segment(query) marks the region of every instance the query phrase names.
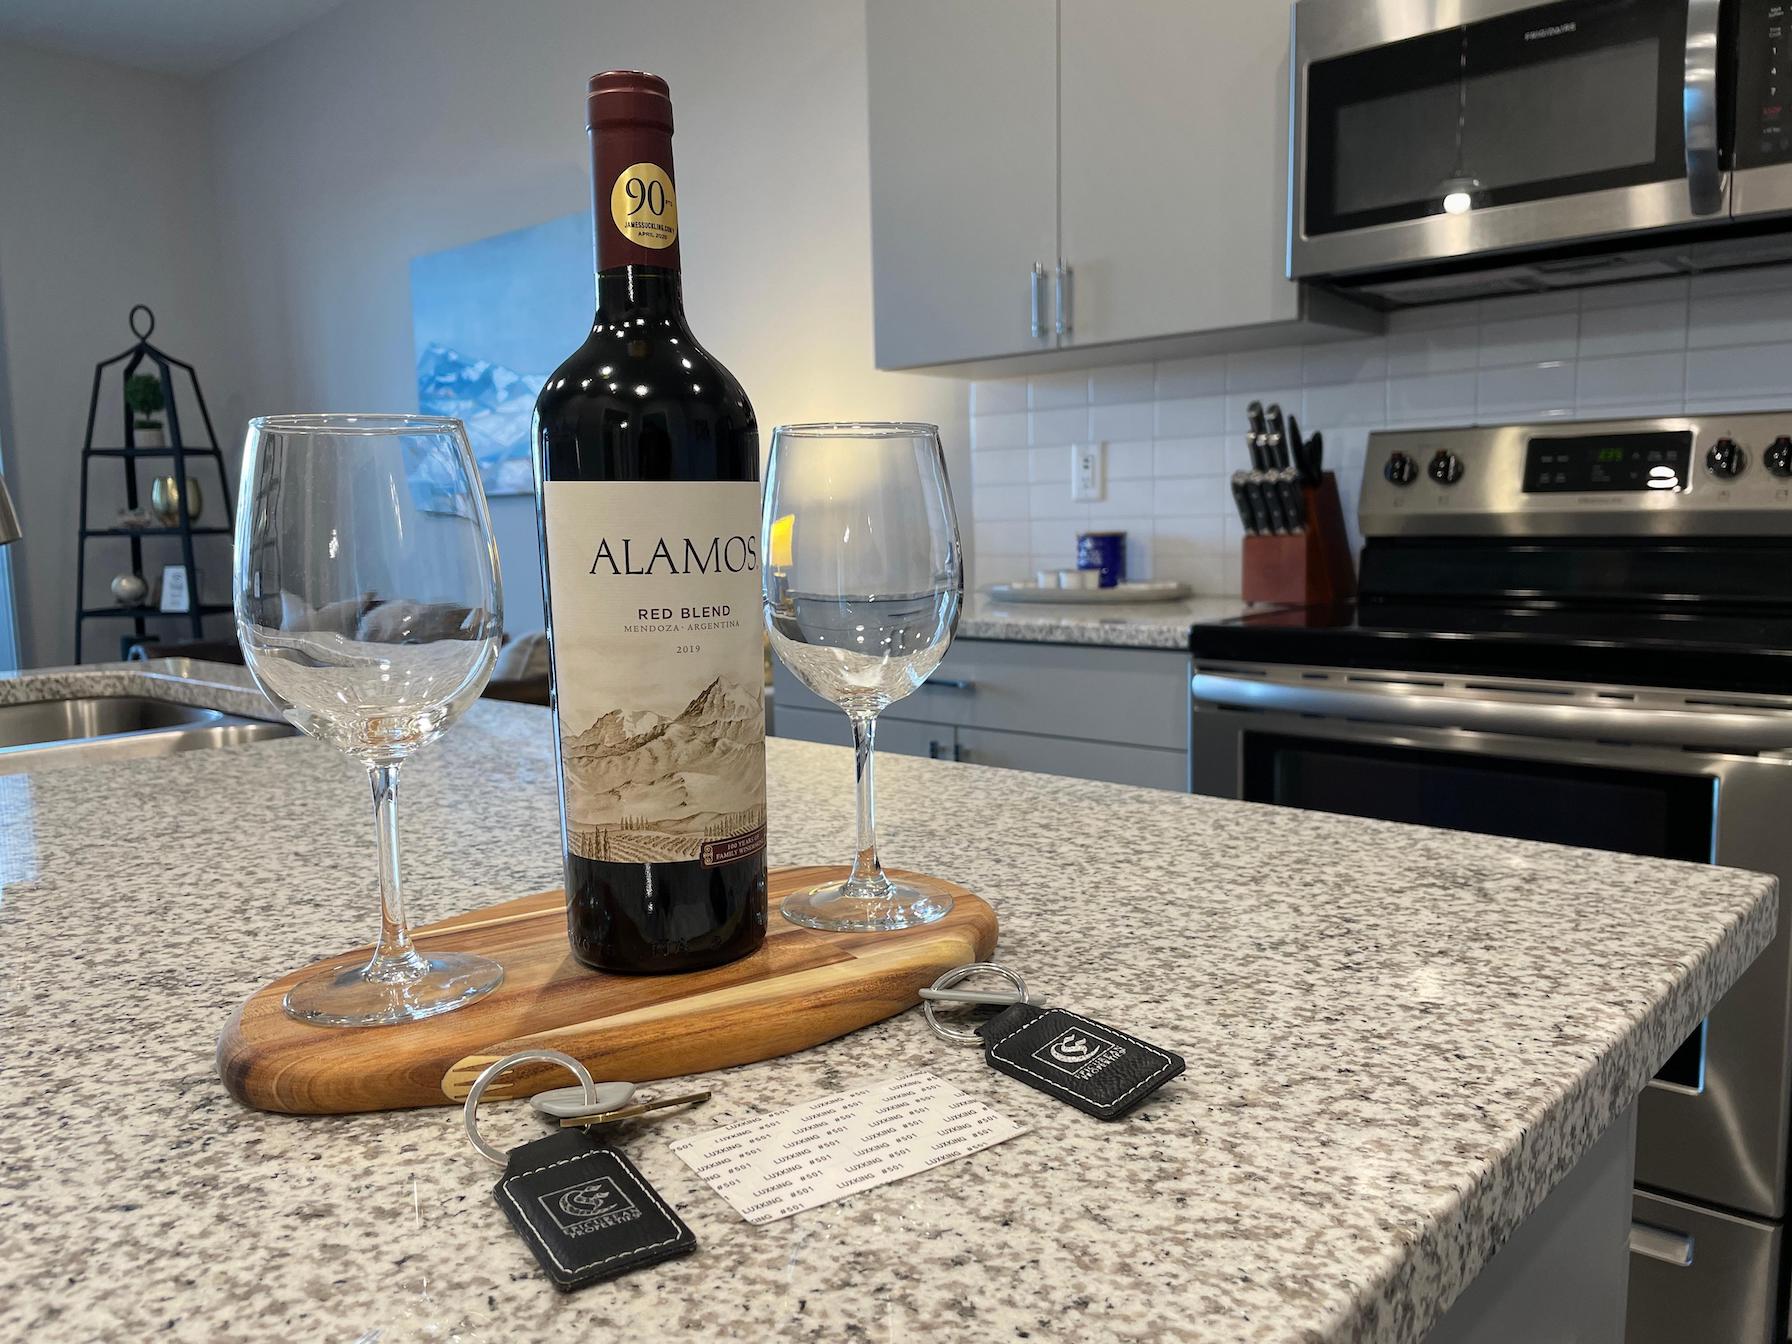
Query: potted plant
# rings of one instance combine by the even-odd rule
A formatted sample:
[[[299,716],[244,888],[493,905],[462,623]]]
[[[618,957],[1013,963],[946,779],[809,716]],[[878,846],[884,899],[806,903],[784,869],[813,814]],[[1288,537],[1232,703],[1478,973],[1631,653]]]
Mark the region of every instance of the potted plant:
[[[126,379],[125,398],[131,413],[134,426],[134,442],[137,447],[164,447],[163,426],[159,415],[166,408],[161,379],[155,375],[139,374]]]

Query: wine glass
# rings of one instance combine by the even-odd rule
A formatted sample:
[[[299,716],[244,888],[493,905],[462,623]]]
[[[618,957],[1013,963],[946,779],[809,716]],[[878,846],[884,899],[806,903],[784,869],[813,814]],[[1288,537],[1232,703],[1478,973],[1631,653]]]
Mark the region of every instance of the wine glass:
[[[891,881],[880,864],[875,833],[873,754],[876,715],[921,685],[943,658],[957,625],[963,585],[960,540],[937,426],[905,423],[840,423],[780,426],[773,433],[764,497],[761,549],[765,614],[772,645],[783,662],[806,687],[845,710],[852,724],[856,754],[858,846],[848,879],[793,893],[781,903],[785,918],[810,928],[854,931],[899,929],[938,920],[951,908],[952,898]]]
[[[297,727],[360,760],[369,771],[376,828],[382,929],[372,957],[364,966],[319,972],[295,985],[283,1000],[289,1016],[321,1026],[373,1026],[414,1020],[458,1008],[495,988],[504,976],[500,964],[475,954],[421,953],[411,943],[402,901],[396,813],[398,769],[418,749],[437,738],[481,694],[497,658],[502,623],[498,563],[485,499],[463,426],[459,420],[407,415],[315,415],[262,416],[249,422],[235,535],[234,603],[237,634],[255,682]]]

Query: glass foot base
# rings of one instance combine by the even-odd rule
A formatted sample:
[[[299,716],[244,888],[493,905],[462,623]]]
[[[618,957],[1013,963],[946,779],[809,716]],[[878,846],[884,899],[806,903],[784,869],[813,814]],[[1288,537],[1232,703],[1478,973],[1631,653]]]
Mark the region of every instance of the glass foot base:
[[[950,911],[954,902],[950,894],[927,892],[902,883],[890,883],[880,891],[862,894],[845,882],[828,884],[787,894],[780,906],[784,918],[799,925],[827,931],[889,931],[936,922]]]
[[[366,965],[318,974],[295,985],[285,996],[282,1005],[289,1016],[312,1025],[339,1027],[382,1026],[417,1020],[454,1010],[476,1000],[501,984],[505,972],[499,963],[478,955],[446,953],[418,958],[422,973],[405,980],[381,980],[368,977]]]

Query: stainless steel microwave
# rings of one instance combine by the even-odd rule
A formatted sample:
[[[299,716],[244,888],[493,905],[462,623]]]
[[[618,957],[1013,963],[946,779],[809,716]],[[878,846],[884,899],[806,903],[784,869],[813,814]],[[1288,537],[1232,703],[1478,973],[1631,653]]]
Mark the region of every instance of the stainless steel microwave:
[[[1792,116],[1786,109],[1788,0],[1563,0],[1541,6],[1513,0],[1299,0],[1293,11],[1289,273],[1401,304],[1792,257]]]

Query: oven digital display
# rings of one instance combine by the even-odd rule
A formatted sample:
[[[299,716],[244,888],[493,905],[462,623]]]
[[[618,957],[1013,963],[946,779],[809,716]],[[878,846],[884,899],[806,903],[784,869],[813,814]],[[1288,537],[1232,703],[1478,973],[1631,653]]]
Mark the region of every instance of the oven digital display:
[[[1526,493],[1569,493],[1619,491],[1681,491],[1688,483],[1694,436],[1691,431],[1659,431],[1622,434],[1534,437],[1528,441],[1523,487]]]

